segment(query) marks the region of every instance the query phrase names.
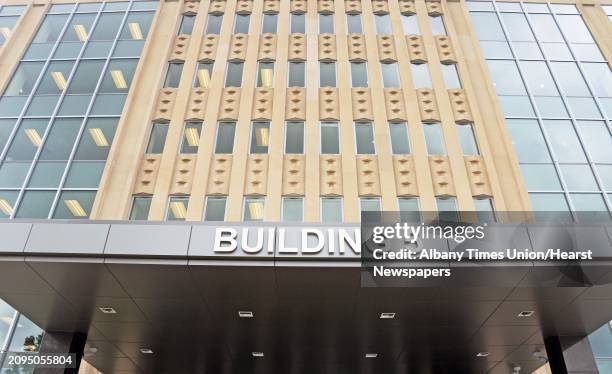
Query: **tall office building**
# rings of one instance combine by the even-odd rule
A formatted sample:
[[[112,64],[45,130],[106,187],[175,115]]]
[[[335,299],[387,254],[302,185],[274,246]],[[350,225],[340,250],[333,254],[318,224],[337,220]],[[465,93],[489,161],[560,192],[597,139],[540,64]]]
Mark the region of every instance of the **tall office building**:
[[[140,1],[0,0],[0,219],[0,299],[0,362],[12,351],[66,352],[71,349],[85,352],[85,359],[103,373],[356,373],[530,373],[550,361],[553,368],[611,371],[612,333],[608,324],[597,331],[592,348],[584,337],[612,318],[612,289],[606,286],[536,287],[528,282],[529,270],[498,272],[505,281],[499,288],[476,283],[462,288],[379,289],[360,286],[359,256],[307,256],[282,254],[280,237],[297,243],[300,228],[320,228],[336,246],[358,226],[362,211],[399,211],[414,218],[424,211],[477,211],[480,218],[493,219],[497,212],[526,211],[598,212],[608,215],[612,208],[612,6],[609,0],[508,1],[422,0],[186,0]],[[212,250],[215,227],[235,228],[239,249],[219,254]],[[269,233],[253,244],[244,229]],[[604,280],[609,271],[603,265],[594,276]],[[255,253],[248,249],[260,245],[269,249]]]

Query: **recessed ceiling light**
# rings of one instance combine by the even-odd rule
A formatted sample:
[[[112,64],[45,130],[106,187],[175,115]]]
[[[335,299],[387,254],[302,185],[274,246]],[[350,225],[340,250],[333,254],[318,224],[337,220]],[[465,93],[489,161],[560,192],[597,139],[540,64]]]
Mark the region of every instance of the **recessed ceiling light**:
[[[185,133],[184,135],[189,146],[192,147],[196,147],[199,145],[200,139],[198,128],[195,127],[185,128]]]
[[[98,147],[108,147],[109,145],[108,141],[101,128],[91,128],[88,130],[91,137],[95,143]]]
[[[480,352],[475,356],[480,357],[486,357],[490,355],[490,352]]]
[[[110,307],[100,307],[98,308],[102,313],[107,314],[117,314],[116,310],[114,308]]]
[[[366,353],[365,356],[365,358],[374,358],[378,357],[378,353]]]
[[[186,212],[187,208],[184,203],[183,201],[174,201],[170,203],[170,208],[172,212],[172,213],[176,219],[185,219],[186,217]]]
[[[140,351],[142,354],[152,354],[154,353],[152,349],[148,348],[141,348]]]
[[[111,70],[111,76],[114,83],[117,89],[126,89],[128,88],[127,83],[124,76],[122,71],[120,70]]]
[[[84,25],[80,24],[75,24],[77,25],[73,25],[75,32],[79,41],[84,42],[86,41],[88,37],[88,33]]]
[[[78,200],[72,199],[67,199],[69,200],[64,200],[64,202],[66,206],[74,217],[86,217],[87,215],[86,211],[84,209]]]
[[[381,313],[379,318],[382,319],[394,319],[396,315],[396,313],[390,312],[385,312]]]
[[[525,310],[527,311],[522,311],[516,316],[520,318],[530,317],[536,312],[531,310]]]
[[[262,352],[252,352],[252,356],[255,357],[264,357],[264,353]]]
[[[5,199],[0,199],[0,211],[2,211],[5,215],[10,216],[13,210],[13,208],[9,201]]]
[[[142,30],[141,29],[139,23],[135,22],[130,22],[129,24],[128,22],[128,27],[133,40],[142,40],[143,38]]]
[[[37,130],[37,129],[32,128],[28,128],[24,130],[24,131],[26,135],[29,139],[32,144],[36,147],[39,147],[42,143],[42,139],[40,135]]]
[[[251,311],[238,311],[238,314],[240,318],[252,318],[254,317],[254,313]]]

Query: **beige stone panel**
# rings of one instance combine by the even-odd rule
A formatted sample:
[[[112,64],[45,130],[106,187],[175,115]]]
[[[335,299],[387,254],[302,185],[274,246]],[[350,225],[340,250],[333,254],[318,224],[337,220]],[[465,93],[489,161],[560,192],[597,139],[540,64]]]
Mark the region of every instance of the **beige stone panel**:
[[[371,2],[373,14],[388,14],[389,12],[389,8],[387,0],[372,0]]]
[[[399,3],[400,13],[404,15],[411,15],[416,14],[416,10],[415,5],[413,0],[400,0]]]
[[[341,155],[320,155],[319,165],[320,167],[320,196],[341,196],[343,192],[342,179],[342,170]]]
[[[264,0],[263,8],[263,12],[267,14],[274,14],[279,13],[280,7],[280,1],[278,0]]]
[[[465,163],[469,178],[471,191],[473,196],[482,197],[491,197],[492,195],[491,187],[485,163],[482,156],[464,156]]]
[[[448,92],[455,120],[456,123],[460,124],[473,122],[473,119],[465,90],[461,89],[449,89]]]
[[[290,0],[290,12],[299,14],[302,13],[306,13],[307,7],[307,1],[305,0]]]
[[[438,155],[429,155],[429,160],[432,178],[432,182],[434,189],[435,196],[455,196],[455,191],[451,169],[451,167],[448,156]]]
[[[190,39],[190,35],[177,35],[175,41],[170,57],[170,61],[184,61]]]
[[[270,88],[264,88],[260,87],[255,89],[254,96],[252,112],[251,116],[253,120],[271,120],[272,118],[273,109],[274,89]]]
[[[357,179],[359,196],[381,196],[379,174],[378,159],[376,155],[357,155],[356,157]]]
[[[416,89],[418,100],[420,113],[421,117],[421,121],[425,123],[431,123],[440,122],[440,116],[433,89]]]
[[[307,57],[306,36],[305,34],[297,33],[293,33],[295,34],[290,34],[289,39],[289,52],[288,59],[291,61],[305,61]]]
[[[362,12],[361,0],[344,0],[344,6],[346,14],[357,14]]]
[[[248,40],[248,34],[234,34],[231,39],[228,57],[228,61],[236,62],[243,61],[246,59]]]
[[[317,9],[318,13],[326,14],[330,14],[334,13],[334,1],[332,0],[318,0],[317,5]]]
[[[204,116],[208,97],[208,89],[200,88],[196,88],[192,88],[187,109],[186,118],[188,120],[204,120]]]
[[[291,87],[286,89],[286,111],[285,118],[288,120],[306,120],[306,89],[303,87]]]
[[[222,154],[216,154],[212,156],[210,168],[210,174],[208,178],[208,182],[207,195],[228,195],[229,191],[229,185],[232,167],[232,155]]]
[[[268,162],[268,154],[250,154],[247,159],[244,193],[246,195],[256,195],[265,196],[267,188]]]
[[[379,58],[381,62],[386,62],[388,63],[397,61],[397,57],[394,42],[392,35],[377,35],[377,42]]]
[[[352,88],[352,98],[353,120],[358,121],[369,121],[373,120],[371,89],[369,88]]]
[[[337,60],[336,35],[332,34],[320,34],[318,37],[318,59],[321,61],[331,62]]]
[[[219,39],[219,36],[215,34],[207,34],[209,35],[204,35],[203,40],[198,58],[199,61],[207,62],[211,62],[215,61],[216,57],[217,48]]]
[[[277,38],[276,34],[266,33],[260,37],[259,45],[258,60],[263,61],[274,61],[276,58],[276,52]]]
[[[236,13],[241,14],[248,14],[252,13],[253,7],[253,1],[251,0],[237,0],[236,11]]]
[[[418,64],[427,62],[427,58],[423,42],[422,36],[418,35],[406,35],[406,43],[407,43],[410,60],[412,63],[416,63]]]
[[[305,192],[305,156],[302,154],[288,154],[283,156],[283,168],[282,191],[282,196],[303,196]]]
[[[340,116],[339,103],[339,92],[338,88],[332,87],[323,87],[319,89],[319,116],[320,120],[338,120]]]
[[[133,194],[153,194],[156,180],[159,172],[159,168],[161,161],[161,154],[145,154],[142,159],[134,187]]]
[[[443,14],[442,7],[440,3],[441,2],[426,2],[426,5],[427,13],[432,16],[440,16]]]
[[[451,40],[448,36],[440,35],[436,35],[435,37],[438,54],[441,62],[445,64],[452,64],[457,62],[457,58],[454,51]]]
[[[185,1],[183,5],[182,12],[182,14],[189,15],[196,15],[198,11],[199,5],[199,1]]]
[[[175,195],[190,195],[193,177],[197,156],[194,154],[180,154],[177,158],[175,168],[174,175],[170,191],[170,194]]]
[[[218,116],[219,120],[238,120],[238,112],[240,108],[241,89],[236,87],[228,87],[224,88],[222,93]]]
[[[366,49],[365,38],[363,34],[350,34],[348,37],[348,53],[350,61],[367,61]]]
[[[214,14],[222,14],[225,12],[226,2],[225,0],[214,0],[210,2],[209,13]]]
[[[415,166],[413,157],[409,155],[393,155],[393,164],[395,177],[397,196],[419,196]]]
[[[162,120],[169,121],[172,115],[172,111],[176,100],[177,93],[177,89],[173,88],[162,88],[158,96],[158,102],[153,120]]]
[[[386,110],[386,114],[388,121],[406,121],[407,117],[405,108],[404,103],[404,98],[403,93],[401,88],[385,88],[384,91],[385,102]]]

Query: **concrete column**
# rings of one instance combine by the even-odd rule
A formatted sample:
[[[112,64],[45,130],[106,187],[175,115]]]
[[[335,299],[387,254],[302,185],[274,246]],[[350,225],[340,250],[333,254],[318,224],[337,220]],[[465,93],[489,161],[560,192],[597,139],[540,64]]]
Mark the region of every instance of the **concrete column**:
[[[34,374],[77,374],[83,357],[84,349],[87,338],[86,333],[72,332],[45,332],[43,336],[39,353],[40,355],[51,354],[64,354],[68,353],[76,355],[76,368],[68,368],[64,369],[60,368],[38,368],[34,370]]]
[[[551,370],[554,374],[599,374],[590,344],[586,336],[579,337],[569,336],[554,336],[545,339],[545,345]]]

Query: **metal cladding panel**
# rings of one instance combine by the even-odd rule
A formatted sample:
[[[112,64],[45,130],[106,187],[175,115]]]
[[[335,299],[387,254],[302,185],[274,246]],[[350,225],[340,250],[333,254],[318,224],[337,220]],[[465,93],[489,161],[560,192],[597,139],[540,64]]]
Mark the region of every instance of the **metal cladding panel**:
[[[191,228],[189,225],[154,224],[146,225],[136,225],[119,224],[111,226],[104,254],[106,255],[127,256],[144,256],[155,257],[159,256],[186,257],[187,255]]]
[[[20,253],[24,250],[28,236],[32,226],[32,224],[28,223],[7,222],[5,223],[0,223],[0,239],[0,253],[4,254],[11,253]]]
[[[110,225],[97,223],[91,224],[70,222],[72,223],[35,223],[33,226],[25,248],[25,253],[62,254],[87,255],[102,255],[104,251],[104,246]]]

